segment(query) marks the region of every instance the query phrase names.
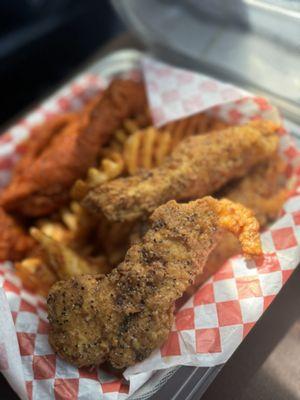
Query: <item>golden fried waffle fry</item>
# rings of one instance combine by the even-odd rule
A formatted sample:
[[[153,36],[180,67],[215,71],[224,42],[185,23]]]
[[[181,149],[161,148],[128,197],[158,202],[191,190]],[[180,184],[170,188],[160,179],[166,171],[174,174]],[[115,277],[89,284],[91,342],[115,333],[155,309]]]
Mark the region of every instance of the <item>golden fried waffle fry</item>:
[[[71,197],[76,200],[81,200],[91,188],[115,178],[121,175],[124,171],[123,149],[128,137],[136,131],[142,128],[150,123],[149,111],[147,109],[145,113],[138,115],[133,119],[126,119],[124,120],[121,128],[117,130],[109,144],[101,150],[99,168],[94,167],[89,169],[85,180],[77,180],[71,190]]]
[[[53,272],[41,258],[35,257],[37,258],[29,258],[25,259],[21,262],[15,264],[16,272],[20,279],[22,280],[24,287],[34,292],[36,292],[44,296],[47,295],[52,285],[58,280],[58,276]]]
[[[60,222],[54,221],[50,219],[44,219],[37,221],[36,225],[40,230],[43,233],[49,237],[55,240],[60,242],[67,243],[71,239],[72,233]]]
[[[104,262],[104,258],[100,260],[99,257],[93,264],[93,259],[86,260],[65,244],[58,242],[47,236],[37,229],[35,228],[31,228],[30,232],[36,241],[37,240],[42,247],[46,254],[47,261],[60,279],[67,279],[71,277],[83,274],[100,273],[105,273],[110,270]]]
[[[30,232],[34,239],[39,242],[39,243],[45,251],[47,256],[47,260],[53,269],[60,279],[64,279],[84,273],[90,273],[90,269],[87,263],[82,259],[74,252],[69,248],[63,244],[47,236],[37,229],[35,228],[31,228]]]
[[[71,233],[71,238],[70,243],[72,247],[76,248],[83,245],[87,241],[90,234],[93,229],[94,229],[97,222],[78,202],[72,201],[69,207],[61,210],[61,220]]]
[[[42,233],[55,240],[66,244],[70,244],[75,247],[85,241],[92,228],[95,226],[95,220],[91,218],[90,214],[77,202],[71,202],[69,206],[64,208],[59,211],[59,214],[54,217],[48,219],[44,218],[36,221],[35,225]]]
[[[153,127],[150,127],[143,130],[139,130],[130,136],[125,143],[123,153],[126,169],[129,175],[133,175],[137,173],[139,169],[143,168],[146,169],[150,169],[160,164],[163,160],[172,150],[172,141],[171,134],[167,131],[160,131]]]

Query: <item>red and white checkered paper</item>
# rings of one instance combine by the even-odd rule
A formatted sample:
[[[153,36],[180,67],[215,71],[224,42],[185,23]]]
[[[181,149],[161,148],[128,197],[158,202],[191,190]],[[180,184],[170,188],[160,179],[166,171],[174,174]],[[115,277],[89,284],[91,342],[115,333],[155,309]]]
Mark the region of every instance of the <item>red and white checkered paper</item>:
[[[247,262],[240,256],[231,259],[210,279],[196,293],[176,314],[176,319],[168,340],[162,348],[156,351],[146,360],[126,370],[123,378],[101,368],[87,369],[78,369],[67,364],[54,354],[48,343],[48,325],[44,299],[25,290],[14,272],[13,265],[8,262],[0,265],[0,370],[21,398],[40,399],[124,399],[131,395],[158,370],[178,365],[212,366],[226,362],[277,294],[300,260],[300,154],[283,128],[280,133],[282,152],[288,162],[287,175],[294,178],[295,188],[286,203],[280,219],[269,229],[262,234],[264,256],[255,266],[253,262]],[[265,99],[254,97],[242,91],[207,77],[171,67],[146,58],[143,63],[143,68],[150,106],[154,114],[157,125],[204,110],[229,122],[238,124],[259,118],[279,119],[278,113]],[[79,107],[96,91],[101,90],[107,84],[100,77],[85,75],[64,89],[0,138],[0,185],[4,186],[9,180],[11,168],[26,149],[22,142],[29,136],[34,126],[54,114]],[[170,93],[176,93],[176,100],[172,100]],[[177,110],[174,115],[170,101]],[[202,82],[195,86],[190,82]],[[158,104],[161,112],[157,112]]]

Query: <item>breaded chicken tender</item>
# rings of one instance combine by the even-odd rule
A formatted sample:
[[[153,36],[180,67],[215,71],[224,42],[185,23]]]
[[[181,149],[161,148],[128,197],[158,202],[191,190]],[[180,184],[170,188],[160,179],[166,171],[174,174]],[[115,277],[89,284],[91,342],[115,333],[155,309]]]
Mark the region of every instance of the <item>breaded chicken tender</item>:
[[[286,186],[286,182],[283,175],[285,164],[278,154],[275,157],[255,167],[248,175],[236,182],[230,184],[220,192],[219,196],[227,198],[231,200],[242,204],[254,211],[255,216],[258,220],[262,228],[277,218],[285,200],[286,200],[288,193]]]
[[[16,219],[12,216],[8,214],[0,207],[0,261],[4,261],[8,260],[13,261],[17,261],[21,260],[24,256],[31,252],[35,246],[35,242],[26,232]]]
[[[219,193],[217,197],[225,197],[235,202],[240,203],[253,211],[255,216],[259,223],[261,228],[266,227],[268,223],[274,221],[278,216],[288,195],[288,191],[286,187],[286,183],[283,179],[282,175],[284,168],[284,163],[277,154],[276,157],[254,168],[248,175],[236,182],[230,184]],[[238,240],[231,233],[227,232],[223,235],[222,239],[210,254],[208,258],[202,274],[198,276],[193,287],[187,291],[191,294],[204,282],[211,276],[231,257],[240,253],[241,249]]]
[[[48,307],[50,327],[49,341],[55,351],[65,360],[77,366],[97,365],[107,360],[115,368],[124,368],[144,359],[155,349],[162,345],[167,338],[173,322],[174,303],[202,270],[208,256],[222,234],[223,230],[228,230],[238,237],[246,255],[253,256],[261,254],[259,234],[259,226],[251,211],[226,199],[218,201],[210,197],[205,198],[185,204],[181,204],[171,201],[155,210],[150,219],[151,226],[139,243],[132,246],[128,251],[123,262],[107,276],[84,275],[56,283],[52,288],[48,297]]]
[[[97,213],[103,212],[107,219],[114,221],[129,221],[137,219],[149,214],[160,205],[171,199],[180,200],[202,197],[216,191],[229,181],[243,176],[257,164],[270,158],[275,154],[278,146],[278,137],[276,133],[278,126],[269,121],[259,121],[248,125],[228,128],[223,130],[188,138],[182,141],[162,166],[129,178],[120,178],[92,189],[83,200],[83,205],[92,212]]]
[[[43,216],[57,210],[68,202],[70,198],[69,191],[76,180],[85,176],[87,169],[95,164],[102,147],[110,138],[114,131],[118,129],[124,119],[139,114],[145,110],[146,104],[146,96],[143,84],[127,80],[114,80],[104,93],[100,95],[97,101],[91,102],[84,112],[80,113],[74,118],[62,118],[62,121],[56,122],[54,127],[46,126],[45,131],[41,133],[41,137],[28,153],[16,168],[11,181],[7,188],[0,195],[0,205],[7,211],[12,211],[27,216],[34,217]],[[38,129],[43,130],[43,125]]]

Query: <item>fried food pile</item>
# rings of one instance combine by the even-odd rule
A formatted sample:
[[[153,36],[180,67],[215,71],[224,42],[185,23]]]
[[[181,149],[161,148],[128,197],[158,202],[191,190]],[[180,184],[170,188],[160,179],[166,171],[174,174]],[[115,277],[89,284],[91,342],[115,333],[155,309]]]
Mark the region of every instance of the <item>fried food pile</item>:
[[[35,217],[49,214],[67,203],[70,198],[70,189],[76,180],[85,176],[87,169],[95,164],[101,148],[110,138],[115,130],[119,128],[124,119],[140,113],[146,108],[146,96],[143,84],[130,81],[116,80],[95,102],[83,112],[72,116],[62,117],[42,131],[35,139],[24,157],[17,166],[9,185],[1,196],[0,205],[7,211],[12,211],[27,216]]]
[[[96,95],[79,111],[58,115],[36,128],[24,145],[28,151],[15,166],[10,184],[0,192],[0,259],[16,261],[15,268],[25,287],[46,297],[50,291],[48,302],[51,327],[50,341],[54,349],[65,359],[78,366],[97,364],[108,360],[115,368],[122,368],[143,359],[166,339],[173,320],[174,303],[182,296],[190,295],[231,256],[243,251],[246,256],[260,255],[259,224],[262,228],[277,218],[287,195],[286,182],[283,178],[284,164],[278,153],[278,126],[270,121],[257,121],[241,126],[232,126],[205,113],[199,114],[155,128],[152,123],[143,83],[117,79],[103,92]]]
[[[174,200],[157,208],[150,218],[151,226],[139,243],[132,246],[128,251],[123,262],[108,275],[82,275],[72,279],[56,283],[51,290],[48,299],[49,320],[51,327],[49,338],[50,344],[62,358],[77,366],[97,365],[106,361],[116,368],[124,368],[144,359],[167,339],[173,320],[174,303],[183,293],[198,273],[202,271],[207,257],[215,245],[224,228],[238,236],[245,254],[252,256],[261,254],[259,234],[259,226],[251,211],[242,206],[224,200],[216,201],[211,196],[185,204],[178,204]]]

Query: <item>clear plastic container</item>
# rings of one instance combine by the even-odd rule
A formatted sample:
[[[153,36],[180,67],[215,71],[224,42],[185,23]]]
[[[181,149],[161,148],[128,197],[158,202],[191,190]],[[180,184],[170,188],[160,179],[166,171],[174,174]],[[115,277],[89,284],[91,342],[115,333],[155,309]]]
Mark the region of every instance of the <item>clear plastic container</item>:
[[[286,116],[299,122],[300,87],[300,2],[296,0],[187,0],[183,1],[165,0],[142,1],[138,0],[111,0],[114,6],[129,28],[135,32],[151,51],[162,59],[175,62],[180,65],[187,67],[198,68],[210,75],[228,80],[258,93],[266,95],[285,112]]]

